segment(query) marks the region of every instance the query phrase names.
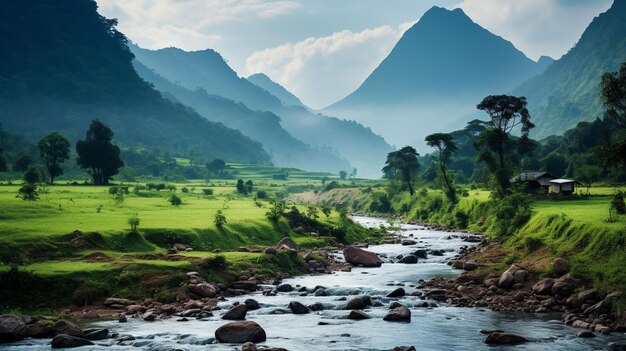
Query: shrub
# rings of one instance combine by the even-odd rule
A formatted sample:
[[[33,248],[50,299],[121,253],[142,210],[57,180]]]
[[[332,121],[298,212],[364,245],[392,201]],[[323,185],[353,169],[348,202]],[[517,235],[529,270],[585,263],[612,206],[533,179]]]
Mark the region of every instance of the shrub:
[[[222,228],[223,226],[223,225],[227,224],[227,220],[225,215],[223,214],[222,210],[218,210],[215,215],[214,222],[214,223],[218,228]]]
[[[203,194],[207,196],[213,195],[214,193],[213,189],[207,188],[203,188],[205,189],[202,189]]]
[[[540,238],[532,237],[525,237],[523,241],[523,244],[526,250],[530,252],[533,252],[539,249],[544,246],[544,242]]]
[[[41,175],[40,173],[35,167],[29,166],[26,170],[23,175],[23,180],[28,184],[35,184],[41,182]]]
[[[172,192],[174,192],[178,189],[177,188],[176,186],[172,184],[168,184],[166,187],[166,189]]]
[[[128,224],[130,225],[132,233],[133,232],[137,232],[137,227],[138,227],[140,223],[140,218],[137,216],[139,215],[134,215],[130,217],[129,217],[127,221]]]
[[[79,306],[86,306],[102,297],[108,296],[110,290],[105,286],[107,285],[89,282],[75,290],[72,295],[72,299],[75,304]]]
[[[318,211],[317,207],[312,205],[307,207],[306,216],[312,219],[315,219],[319,218]]]
[[[146,186],[148,190],[155,190],[159,191],[165,189],[166,187],[167,186],[163,183],[157,183],[159,184],[154,183],[147,183]]]
[[[178,206],[182,204],[182,199],[176,195],[177,194],[172,193],[168,200],[171,205],[174,206]]]
[[[329,191],[340,187],[339,183],[336,181],[330,181],[325,187],[325,191]]]
[[[109,188],[108,192],[110,195],[123,194],[129,194],[129,187],[127,186],[113,186]]]
[[[181,187],[181,192],[184,193],[189,193],[189,189],[187,187],[183,187],[182,189]]]
[[[611,201],[611,205],[610,206],[614,209],[617,214],[626,214],[626,204],[624,200],[623,193],[619,190],[613,197]]]
[[[268,196],[267,192],[263,190],[259,190],[261,191],[257,191],[256,196],[259,199],[266,199]]]
[[[248,189],[242,179],[240,179],[237,181],[236,188],[237,192],[241,193],[239,194],[247,195],[248,193]]]
[[[528,195],[516,192],[501,198],[491,200],[490,208],[495,219],[494,226],[495,233],[502,241],[514,233],[524,225],[532,216],[532,198]]]
[[[223,271],[227,268],[228,264],[226,259],[223,255],[218,255],[214,257],[207,257],[202,260],[201,266],[206,269]]]
[[[329,217],[332,212],[332,210],[330,206],[326,205],[322,205],[321,209],[323,214],[327,217]]]
[[[36,184],[25,184],[18,190],[18,194],[15,197],[20,198],[25,201],[35,201],[40,198],[39,197],[39,193],[38,188]]]
[[[141,185],[137,185],[133,188],[133,192],[135,195],[139,194],[140,191],[145,190],[146,190],[146,186]]]
[[[280,219],[284,212],[287,206],[286,202],[281,200],[277,201],[272,201],[270,202],[271,206],[269,210],[265,215],[268,220],[272,222],[276,222]]]

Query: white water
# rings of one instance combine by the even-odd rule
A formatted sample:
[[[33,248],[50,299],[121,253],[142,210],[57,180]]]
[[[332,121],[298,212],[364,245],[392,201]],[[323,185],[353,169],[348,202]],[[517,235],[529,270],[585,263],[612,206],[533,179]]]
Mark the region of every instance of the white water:
[[[438,308],[416,307],[424,301],[417,297],[408,296],[400,299],[389,299],[384,296],[401,285],[410,294],[419,279],[429,279],[436,276],[452,277],[460,273],[444,263],[466,244],[462,241],[461,234],[428,230],[419,226],[403,224],[400,234],[419,242],[416,246],[388,245],[371,246],[369,250],[390,257],[413,252],[418,248],[444,249],[446,253],[444,257],[432,257],[411,265],[386,263],[380,268],[356,268],[349,272],[339,272],[331,275],[303,276],[284,281],[294,286],[303,286],[311,289],[318,285],[326,287],[330,297],[301,296],[296,292],[267,296],[257,293],[230,299],[220,305],[224,311],[234,302],[254,298],[262,305],[260,310],[248,312],[247,319],[257,322],[266,330],[268,341],[260,345],[285,348],[292,351],[305,350],[389,350],[398,345],[413,345],[419,350],[502,350],[506,349],[525,350],[604,350],[609,341],[626,340],[626,335],[599,336],[593,339],[583,339],[576,337],[577,330],[562,324],[559,315],[533,315],[517,313],[497,313],[485,309],[457,308],[438,303]],[[219,318],[223,311],[216,311],[215,316],[208,321],[175,322],[176,318],[150,323],[131,318],[126,325],[111,321],[97,322],[90,327],[107,327],[113,332],[134,335],[137,340],[133,346],[118,346],[113,339],[96,347],[84,347],[76,350],[240,350],[240,345],[216,344],[208,346],[201,344],[211,342],[216,329],[226,323]],[[499,329],[521,335],[531,340],[528,344],[512,347],[490,347],[483,343],[485,336],[479,333],[479,329]],[[370,295],[375,306],[364,311],[374,318],[357,322],[345,319],[349,312],[341,309],[342,298],[351,299],[350,295]],[[411,323],[395,323],[382,321],[391,301],[397,301],[410,307],[412,314]],[[269,314],[273,311],[286,308],[290,301],[298,301],[306,305],[318,302],[324,303],[325,310],[304,315],[282,314]],[[26,340],[19,343],[3,346],[1,350],[24,350],[49,349],[49,340]],[[365,217],[354,217],[355,221],[367,226],[387,224],[385,220]],[[332,325],[317,325],[321,321]]]

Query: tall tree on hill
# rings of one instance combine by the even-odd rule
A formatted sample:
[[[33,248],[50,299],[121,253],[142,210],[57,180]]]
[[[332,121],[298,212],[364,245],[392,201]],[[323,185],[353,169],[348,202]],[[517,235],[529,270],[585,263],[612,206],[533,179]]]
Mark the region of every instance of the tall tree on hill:
[[[415,182],[420,166],[417,158],[419,155],[413,147],[409,146],[406,146],[399,150],[389,153],[384,167],[382,169],[385,178],[394,181],[401,181],[403,185],[407,187],[412,197],[415,191]]]
[[[445,191],[448,198],[453,202],[457,202],[456,192],[447,173],[448,165],[452,156],[457,150],[457,146],[451,134],[443,133],[434,133],[426,137],[425,140],[428,146],[436,149],[438,154],[438,159],[439,169],[446,187]]]
[[[615,127],[612,140],[609,146],[606,148],[603,156],[609,163],[617,165],[620,164],[626,166],[626,62],[624,62],[618,72],[607,73],[602,77],[601,84],[601,93],[603,101],[606,107],[605,119]]]
[[[52,185],[56,177],[63,174],[62,164],[69,158],[70,146],[70,142],[63,136],[56,132],[51,132],[41,139],[37,144],[39,151],[41,160],[42,160],[48,172],[50,184]]]
[[[97,120],[93,120],[86,134],[86,139],[77,141],[76,150],[78,154],[77,164],[82,168],[87,169],[92,178],[95,185],[107,185],[112,176],[116,175],[124,164],[120,157],[120,148],[111,142],[114,134],[109,127]]]
[[[506,95],[499,95],[495,96],[488,96],[476,107],[486,112],[491,118],[485,130],[480,133],[474,145],[479,151],[477,160],[485,164],[488,170],[492,173],[495,183],[495,189],[498,195],[504,196],[509,186],[509,180],[520,161],[520,157],[532,153],[535,144],[528,136],[534,125],[530,120],[530,114],[527,108],[527,102],[525,97],[518,97]],[[519,128],[521,136],[517,138],[510,135]]]

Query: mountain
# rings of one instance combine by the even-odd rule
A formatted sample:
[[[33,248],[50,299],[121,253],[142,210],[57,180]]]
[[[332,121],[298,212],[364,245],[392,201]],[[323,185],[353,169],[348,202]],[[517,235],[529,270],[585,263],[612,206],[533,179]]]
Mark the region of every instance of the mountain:
[[[3,2],[3,9],[0,13],[0,103],[0,121],[8,131],[24,135],[32,140],[39,138],[52,129],[61,132],[73,142],[83,137],[92,119],[98,118],[113,129],[116,141],[128,146],[142,146],[164,149],[180,154],[193,151],[207,158],[218,157],[237,162],[262,163],[269,162],[269,157],[260,144],[221,124],[208,121],[189,108],[166,99],[137,75],[132,65],[133,55],[128,48],[126,37],[115,29],[116,22],[98,15],[96,2],[92,0],[30,0]]]
[[[350,168],[350,164],[345,160],[327,150],[318,150],[294,138],[282,127],[280,118],[271,112],[252,111],[243,104],[221,97],[209,94],[203,89],[190,90],[169,81],[148,68],[140,62],[134,60],[135,69],[142,78],[151,83],[168,98],[192,107],[200,114],[209,120],[222,123],[231,128],[238,130],[252,139],[261,142],[270,155],[273,163],[280,166],[311,170],[336,172]]]
[[[527,96],[529,103],[529,110],[536,127],[533,131],[533,137],[539,138],[554,134],[561,134],[566,130],[571,128],[581,121],[590,121],[603,116],[603,108],[600,96],[599,86],[602,75],[606,72],[614,72],[618,70],[622,62],[626,61],[626,0],[616,0],[609,10],[595,18],[585,31],[575,46],[564,56],[550,65],[544,73],[528,81],[513,91],[513,94]]]
[[[250,76],[246,79],[261,88],[267,91],[271,94],[279,99],[284,106],[293,106],[306,107],[300,100],[300,99],[285,88],[279,84],[273,81],[266,75],[262,73],[257,73]]]
[[[360,176],[378,177],[386,156],[393,148],[381,137],[368,128],[358,123],[311,112],[306,107],[283,104],[280,99],[271,94],[266,90],[237,75],[222,57],[211,49],[189,52],[174,48],[155,50],[149,50],[131,46],[137,60],[160,76],[183,87],[194,91],[200,88],[208,94],[222,97],[242,103],[250,109],[271,112],[280,118],[282,126],[295,138],[318,149],[335,154],[349,161],[350,165],[358,170]],[[211,119],[215,117],[206,115]]]
[[[204,89],[208,94],[221,96],[237,102],[241,102],[252,109],[268,111],[282,105],[279,99],[265,90],[260,88],[244,78],[239,77],[235,71],[231,69],[220,54],[210,49],[199,51],[186,51],[173,47],[156,50],[149,50],[133,45],[131,48],[138,61],[153,70],[166,79],[176,83],[188,89],[194,90],[198,88]]]
[[[449,10],[433,6],[421,19],[405,33],[390,53],[356,91],[323,111],[354,119],[371,127],[393,142],[422,146],[425,134],[446,129],[457,129],[452,124],[475,111],[475,107],[486,95],[506,93],[529,78],[542,72],[550,60],[544,60],[540,63],[534,62],[504,39],[491,33],[472,21],[461,9]]]

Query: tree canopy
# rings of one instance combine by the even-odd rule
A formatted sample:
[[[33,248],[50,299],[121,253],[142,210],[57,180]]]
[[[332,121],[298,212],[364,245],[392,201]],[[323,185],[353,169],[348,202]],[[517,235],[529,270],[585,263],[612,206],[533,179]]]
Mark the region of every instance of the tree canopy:
[[[42,160],[48,172],[50,184],[54,184],[54,178],[63,174],[62,164],[69,158],[70,146],[70,142],[63,136],[56,132],[51,132],[39,141],[37,145],[39,150],[41,160]]]
[[[611,141],[604,153],[604,157],[609,163],[616,164],[626,165],[626,61],[621,66],[619,71],[607,73],[602,77],[600,89],[603,101],[606,107],[606,111],[605,118],[617,128]]]
[[[394,181],[399,181],[407,188],[412,196],[415,192],[415,188],[414,184],[417,177],[420,166],[417,158],[419,155],[413,147],[409,146],[406,146],[399,150],[389,153],[384,167],[382,169],[385,178]]]
[[[93,120],[86,134],[86,139],[77,141],[76,150],[78,154],[77,164],[83,168],[88,169],[95,185],[107,185],[112,176],[118,173],[120,168],[124,165],[120,157],[120,148],[116,145],[112,144],[113,132],[108,126],[97,120]]]
[[[437,149],[439,169],[446,188],[446,194],[451,201],[456,202],[456,192],[447,173],[448,165],[452,156],[457,150],[457,146],[452,135],[445,133],[434,133],[426,137],[425,140],[428,146]]]

